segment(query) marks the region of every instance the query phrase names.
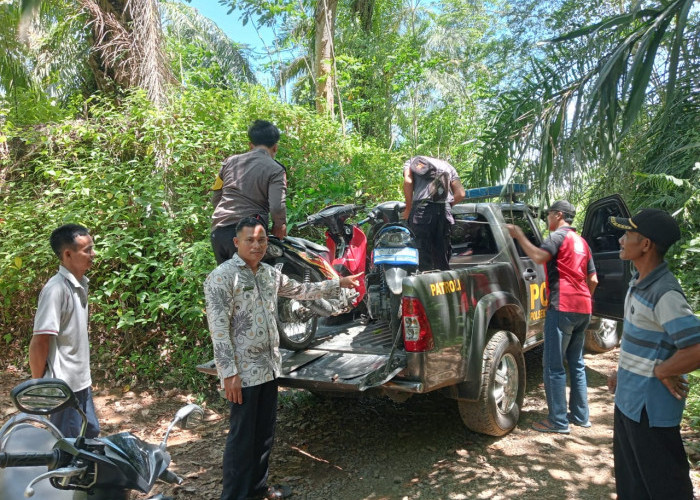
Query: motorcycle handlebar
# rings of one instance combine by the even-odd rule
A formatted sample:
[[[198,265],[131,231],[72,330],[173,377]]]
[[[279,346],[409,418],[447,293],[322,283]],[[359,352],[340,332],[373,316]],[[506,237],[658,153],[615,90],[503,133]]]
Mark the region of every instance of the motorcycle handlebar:
[[[32,453],[28,452],[18,453],[12,453],[0,452],[0,468],[15,467],[50,466],[49,468],[54,467],[58,462],[60,451],[57,449],[44,453]]]

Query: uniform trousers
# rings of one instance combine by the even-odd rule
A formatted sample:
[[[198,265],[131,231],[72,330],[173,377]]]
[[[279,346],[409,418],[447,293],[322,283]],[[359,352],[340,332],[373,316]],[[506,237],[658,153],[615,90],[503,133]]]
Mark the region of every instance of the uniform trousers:
[[[420,271],[439,270],[449,270],[449,261],[451,254],[450,234],[451,224],[447,219],[445,202],[433,202],[419,201],[413,206],[409,219],[409,226],[414,234],[419,254],[419,267]]]

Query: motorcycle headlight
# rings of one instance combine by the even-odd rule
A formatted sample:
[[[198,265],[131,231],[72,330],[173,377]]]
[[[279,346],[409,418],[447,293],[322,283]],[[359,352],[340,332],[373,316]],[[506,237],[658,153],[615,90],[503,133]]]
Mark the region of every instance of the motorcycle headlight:
[[[410,232],[407,228],[400,226],[390,226],[380,231],[376,238],[375,247],[396,247],[415,246]]]

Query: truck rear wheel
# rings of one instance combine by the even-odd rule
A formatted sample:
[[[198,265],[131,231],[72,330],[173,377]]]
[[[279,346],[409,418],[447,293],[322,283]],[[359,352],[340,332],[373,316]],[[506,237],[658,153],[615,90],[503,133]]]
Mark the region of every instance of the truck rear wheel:
[[[493,436],[501,436],[511,431],[517,424],[524,397],[525,387],[525,363],[520,342],[512,333],[505,331],[497,331],[491,337],[483,353],[482,373],[479,397],[478,401],[458,401],[460,415],[465,425],[473,431]]]
[[[584,346],[586,351],[593,353],[602,353],[607,352],[613,349],[619,344],[621,336],[621,329],[622,323],[614,320],[603,318],[593,317],[585,333],[585,342]]]

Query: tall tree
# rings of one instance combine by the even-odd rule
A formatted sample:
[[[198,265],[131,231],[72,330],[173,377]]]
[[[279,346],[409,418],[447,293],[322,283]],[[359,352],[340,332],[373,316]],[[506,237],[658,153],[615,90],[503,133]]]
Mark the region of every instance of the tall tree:
[[[216,66],[214,83],[198,82],[205,85],[232,86],[238,81],[256,81],[243,48],[233,42],[211,21],[205,18],[192,8],[177,1],[159,0],[23,0],[0,6],[3,27],[0,31],[0,42],[5,60],[0,71],[0,88],[8,92],[10,88],[35,88],[54,97],[65,97],[78,90],[87,96],[95,90],[112,93],[133,87],[142,87],[157,105],[164,101],[167,84],[177,82],[169,66],[162,22],[166,24],[174,40],[170,45],[173,49],[177,46],[208,54],[196,61]],[[177,70],[181,74],[190,61],[178,60]],[[23,14],[19,29],[23,43],[18,42],[18,25],[20,9]]]
[[[317,99],[316,104],[318,112],[334,115],[335,67],[334,35],[338,0],[318,0],[315,15],[315,62],[317,89]]]
[[[281,88],[293,79],[301,79],[301,84],[307,88],[312,87],[317,112],[333,115],[335,111],[336,78],[335,73],[335,26],[337,14],[338,0],[236,0],[219,0],[221,4],[241,11],[241,19],[244,25],[252,20],[257,24],[272,26],[280,26],[280,35],[275,43],[279,50],[291,49],[300,52],[297,57],[293,57],[280,63],[276,78]]]
[[[165,86],[174,80],[164,56],[158,0],[75,0],[73,4],[77,12],[83,12],[87,17],[87,25],[90,29],[90,49],[88,62],[98,89],[112,91],[116,88],[126,88],[137,86],[145,89],[150,99],[157,104],[162,104],[165,97]],[[21,26],[24,30],[33,23],[44,4],[51,4],[53,0],[21,0],[22,17]]]

